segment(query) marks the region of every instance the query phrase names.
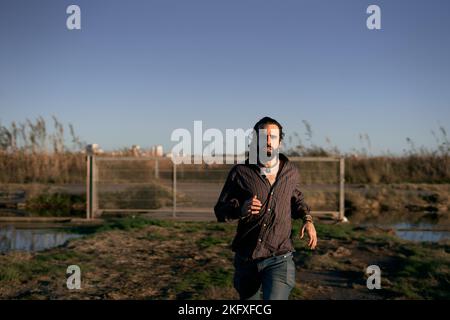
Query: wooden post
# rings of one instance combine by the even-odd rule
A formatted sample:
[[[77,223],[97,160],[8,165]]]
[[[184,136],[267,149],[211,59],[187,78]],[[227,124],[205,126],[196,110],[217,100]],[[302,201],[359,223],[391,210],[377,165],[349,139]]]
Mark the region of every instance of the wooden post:
[[[344,193],[345,187],[345,158],[341,156],[340,161],[340,190],[339,209],[339,220],[343,220],[345,216],[345,197]]]

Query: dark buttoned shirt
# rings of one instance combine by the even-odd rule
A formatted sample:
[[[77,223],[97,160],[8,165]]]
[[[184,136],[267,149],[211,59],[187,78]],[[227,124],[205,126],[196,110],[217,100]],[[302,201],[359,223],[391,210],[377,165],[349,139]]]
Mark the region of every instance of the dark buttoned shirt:
[[[219,223],[234,219],[239,219],[236,234],[232,244],[232,250],[249,259],[260,259],[294,250],[291,236],[292,220],[305,217],[311,210],[305,201],[304,196],[300,189],[300,176],[297,168],[284,154],[279,154],[280,166],[275,182],[272,186],[267,178],[261,174],[259,166],[255,164],[249,164],[248,158],[243,164],[237,164],[233,166],[229,173],[214,210]],[[245,201],[255,196],[261,201],[262,207],[259,214],[246,213],[241,210]]]

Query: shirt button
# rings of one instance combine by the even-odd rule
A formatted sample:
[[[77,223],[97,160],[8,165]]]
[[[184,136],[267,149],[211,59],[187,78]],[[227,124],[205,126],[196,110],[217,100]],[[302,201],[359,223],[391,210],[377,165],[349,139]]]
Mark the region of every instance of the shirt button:
[[[259,242],[263,241],[261,240],[263,239],[259,239]]]
[[[271,208],[269,208],[268,210],[270,213],[271,209]]]
[[[266,224],[263,224],[264,227],[266,227]]]

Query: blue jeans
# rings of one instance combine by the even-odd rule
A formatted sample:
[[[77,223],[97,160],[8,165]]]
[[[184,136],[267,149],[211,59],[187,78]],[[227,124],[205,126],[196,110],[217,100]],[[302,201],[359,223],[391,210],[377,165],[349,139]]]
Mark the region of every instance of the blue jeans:
[[[249,261],[238,254],[235,254],[234,263],[235,270],[234,277],[234,288],[238,291],[241,300],[260,300],[262,291],[264,300],[287,300],[291,291],[295,285],[295,264],[293,258],[292,251],[283,255],[275,256],[256,261]]]

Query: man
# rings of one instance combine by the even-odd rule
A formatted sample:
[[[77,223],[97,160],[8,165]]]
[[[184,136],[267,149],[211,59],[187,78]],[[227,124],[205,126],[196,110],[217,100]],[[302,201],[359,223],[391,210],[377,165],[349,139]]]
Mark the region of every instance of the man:
[[[234,280],[234,286],[238,292],[241,299],[260,299],[261,288],[264,300],[281,299],[287,300],[295,284],[295,266],[292,254],[294,250],[291,237],[292,219],[302,218],[304,223],[301,233],[302,239],[305,231],[309,237],[309,248],[314,249],[317,243],[317,237],[312,218],[309,214],[310,208],[305,201],[303,193],[299,190],[299,174],[297,168],[286,156],[279,152],[279,148],[284,135],[282,125],[270,117],[264,117],[255,124],[249,157],[244,163],[235,165],[230,171],[222,191],[214,208],[216,216],[219,222],[223,222],[233,219],[239,219],[236,235],[232,244],[232,249],[235,253],[234,264],[235,269]]]

